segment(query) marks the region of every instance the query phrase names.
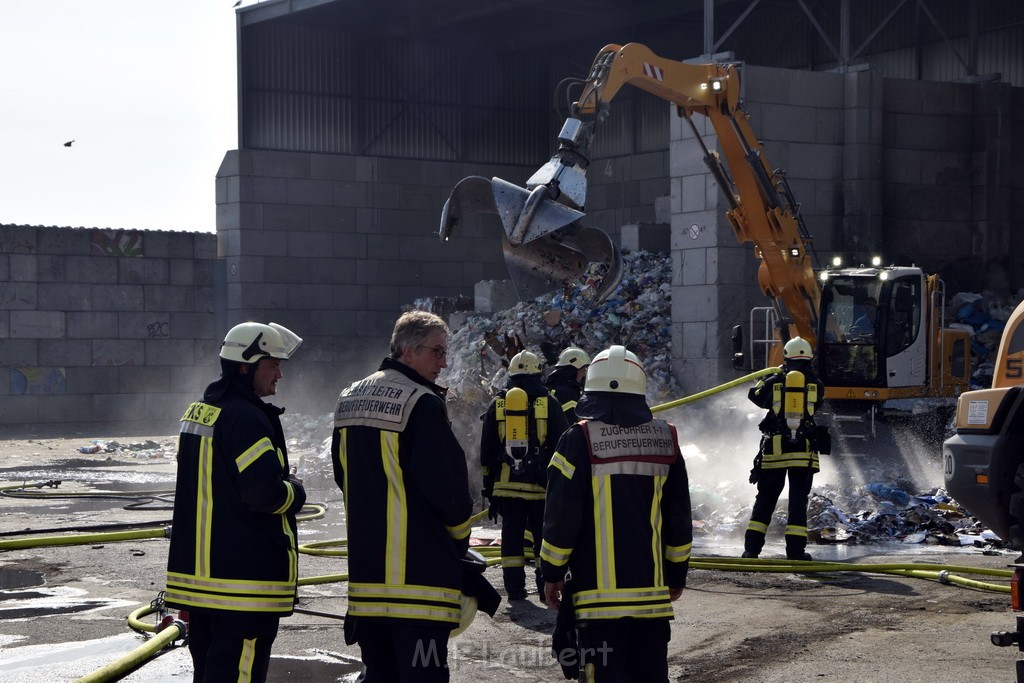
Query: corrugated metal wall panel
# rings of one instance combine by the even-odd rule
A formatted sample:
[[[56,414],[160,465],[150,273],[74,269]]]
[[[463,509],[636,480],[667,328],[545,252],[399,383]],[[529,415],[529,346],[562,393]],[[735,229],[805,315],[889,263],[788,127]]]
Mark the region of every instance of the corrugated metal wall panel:
[[[979,40],[978,61],[977,69],[979,74],[1001,73],[1003,81],[1018,87],[1024,87],[1024,26],[1019,25],[1001,31],[986,34]],[[1020,3],[1023,10],[1024,3]]]

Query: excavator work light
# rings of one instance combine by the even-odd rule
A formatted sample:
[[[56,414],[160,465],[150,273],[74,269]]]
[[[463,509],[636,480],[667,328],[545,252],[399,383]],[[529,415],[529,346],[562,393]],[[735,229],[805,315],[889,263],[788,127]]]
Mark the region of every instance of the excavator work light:
[[[796,258],[800,256],[800,251],[798,247],[791,247],[789,251],[790,256],[794,258]]]
[[[877,255],[871,258],[871,263],[873,267],[880,267],[882,263],[882,257]]]
[[[833,267],[838,268],[842,267],[843,263],[843,258],[837,255],[833,256],[831,262]]]

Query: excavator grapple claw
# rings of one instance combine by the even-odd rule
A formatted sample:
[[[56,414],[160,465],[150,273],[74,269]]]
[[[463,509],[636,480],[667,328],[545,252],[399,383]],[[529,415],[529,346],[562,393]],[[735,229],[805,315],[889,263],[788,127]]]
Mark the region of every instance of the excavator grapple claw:
[[[528,190],[496,177],[490,180],[479,176],[469,176],[458,183],[445,203],[438,236],[446,242],[459,220],[476,213],[492,213],[498,216],[503,226],[502,247],[510,277],[521,299],[530,299],[572,283],[585,273],[592,263],[597,264],[599,281],[595,285],[595,301],[601,301],[613,291],[621,279],[622,265],[620,252],[609,236],[601,230],[582,226],[578,222],[584,213],[553,200],[548,186],[540,185]]]

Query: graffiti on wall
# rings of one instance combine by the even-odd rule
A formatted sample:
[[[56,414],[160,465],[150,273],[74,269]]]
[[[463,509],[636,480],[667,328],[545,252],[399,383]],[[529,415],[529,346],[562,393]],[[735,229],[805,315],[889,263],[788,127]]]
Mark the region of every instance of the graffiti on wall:
[[[65,368],[51,368],[23,367],[21,368],[10,368],[9,379],[9,389],[11,395],[65,394]]]
[[[143,257],[143,236],[141,232],[132,232],[120,230],[93,230],[91,237],[91,251],[93,255],[104,256]]]

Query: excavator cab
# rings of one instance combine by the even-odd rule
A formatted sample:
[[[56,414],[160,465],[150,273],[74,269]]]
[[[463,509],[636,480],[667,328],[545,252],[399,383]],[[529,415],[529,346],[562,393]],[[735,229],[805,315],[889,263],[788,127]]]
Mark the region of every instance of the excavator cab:
[[[587,188],[586,170],[590,160],[585,156],[592,134],[592,125],[570,116],[559,134],[559,151],[530,177],[524,188],[499,178],[466,177],[457,184],[443,207],[439,235],[442,241],[447,241],[458,223],[467,216],[478,213],[492,213],[498,215],[504,230],[502,240],[504,256],[510,277],[520,298],[526,300],[567,285],[586,273],[597,274],[595,302],[603,301],[618,285],[622,276],[622,258],[618,247],[604,231],[581,224]]]

